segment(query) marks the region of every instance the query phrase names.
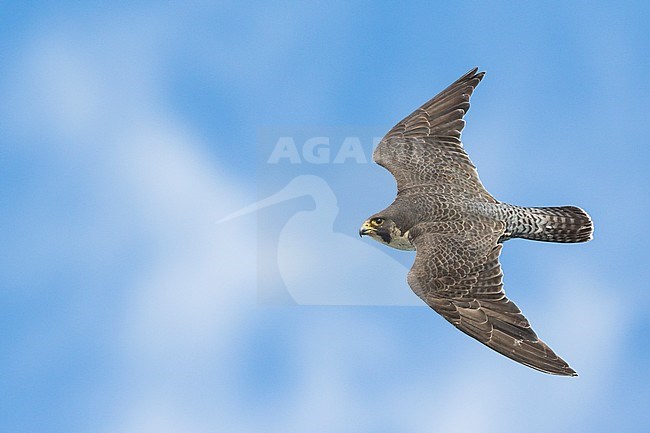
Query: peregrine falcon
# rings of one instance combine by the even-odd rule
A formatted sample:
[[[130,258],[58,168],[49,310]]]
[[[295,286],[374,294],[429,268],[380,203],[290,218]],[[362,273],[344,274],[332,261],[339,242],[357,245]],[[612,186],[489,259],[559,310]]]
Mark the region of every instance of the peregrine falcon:
[[[482,185],[475,167],[463,148],[461,132],[465,124],[463,118],[470,106],[470,96],[485,74],[474,68],[393,127],[381,141],[373,153],[373,160],[391,172],[397,182],[397,196],[391,205],[367,219],[358,232],[391,247],[403,250],[416,250],[416,258],[406,280],[417,296],[460,330],[494,350],[526,366],[555,375],[576,376],[576,372],[537,336],[520,310],[505,294],[499,257],[504,241],[514,238],[567,243],[584,242],[592,239],[593,227],[589,214],[577,207],[521,207],[497,201]]]

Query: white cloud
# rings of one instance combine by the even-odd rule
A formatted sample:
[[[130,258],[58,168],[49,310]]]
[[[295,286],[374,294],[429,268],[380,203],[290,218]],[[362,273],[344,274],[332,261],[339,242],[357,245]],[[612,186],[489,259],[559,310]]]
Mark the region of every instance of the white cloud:
[[[112,423],[120,431],[187,431],[187,414],[181,398],[159,399],[160,392],[169,395],[178,380],[164,376],[174,370],[188,372],[195,368],[219,369],[229,362],[228,357],[215,356],[215,352],[225,351],[254,307],[255,240],[252,231],[236,222],[222,228],[215,222],[228,209],[236,208],[251,199],[235,180],[220,174],[218,162],[201,150],[207,146],[160,104],[155,94],[157,74],[142,82],[155,57],[149,52],[140,53],[135,49],[121,50],[125,35],[121,33],[117,41],[99,31],[101,37],[86,35],[81,39],[72,33],[42,34],[33,41],[3,86],[11,90],[14,102],[11,126],[15,135],[47,137],[48,152],[57,156],[53,170],[66,175],[76,184],[88,185],[94,202],[85,207],[86,223],[103,237],[115,239],[111,247],[116,253],[131,254],[133,246],[140,256],[134,269],[113,268],[114,272],[128,272],[127,287],[110,288],[124,301],[105,306],[83,302],[86,309],[116,308],[111,324],[93,325],[115,327],[110,340],[105,342],[113,362],[126,366],[123,378],[133,386],[107,404],[119,409]],[[80,245],[79,256],[93,254],[97,246],[90,243]],[[97,265],[104,274],[115,261]],[[99,287],[86,287],[86,291],[98,293]],[[89,301],[84,292],[73,295]],[[80,228],[71,227],[75,237]],[[98,399],[106,403],[106,397],[98,395]]]

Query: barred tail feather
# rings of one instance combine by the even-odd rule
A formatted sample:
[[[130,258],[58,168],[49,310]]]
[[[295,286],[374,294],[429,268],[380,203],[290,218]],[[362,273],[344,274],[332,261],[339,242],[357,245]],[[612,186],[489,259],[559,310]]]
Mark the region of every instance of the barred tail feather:
[[[516,237],[533,240],[543,241],[568,243],[585,242],[591,240],[593,236],[593,224],[589,215],[583,210],[577,207],[571,206],[564,206],[560,207],[545,207],[525,208],[524,218],[519,220],[517,230],[512,233],[512,237]]]

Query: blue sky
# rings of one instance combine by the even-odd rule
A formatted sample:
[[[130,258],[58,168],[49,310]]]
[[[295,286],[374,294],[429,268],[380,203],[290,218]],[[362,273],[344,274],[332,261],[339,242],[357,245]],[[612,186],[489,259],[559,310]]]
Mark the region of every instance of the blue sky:
[[[650,428],[648,287],[646,283],[649,137],[649,6],[642,2],[548,2],[543,4],[416,2],[394,6],[372,2],[280,3],[142,2],[102,5],[74,2],[3,3],[0,7],[0,198],[0,282],[0,430],[42,432],[509,432],[644,431]],[[385,248],[355,235],[362,221],[391,202],[395,188],[391,174],[368,161],[374,139],[474,65],[488,72],[473,97],[462,139],[488,190],[502,201],[531,206],[573,204],[585,208],[595,220],[595,240],[583,245],[560,245],[510,240],[502,253],[506,292],[524,311],[539,335],[580,373],[577,378],[551,377],[518,365],[459,333],[415,298],[404,281],[414,255]],[[268,163],[280,137],[291,137],[301,155],[299,163]],[[330,156],[319,163],[303,158],[307,140],[322,137]],[[277,202],[223,222],[224,217],[279,193]],[[334,161],[346,145],[350,158]]]

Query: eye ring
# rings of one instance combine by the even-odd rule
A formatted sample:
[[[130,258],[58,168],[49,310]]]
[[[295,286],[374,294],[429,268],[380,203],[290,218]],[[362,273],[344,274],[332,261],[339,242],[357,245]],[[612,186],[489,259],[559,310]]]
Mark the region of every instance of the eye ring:
[[[372,226],[377,227],[382,225],[384,221],[384,219],[379,217],[375,218],[373,218],[370,222]]]

